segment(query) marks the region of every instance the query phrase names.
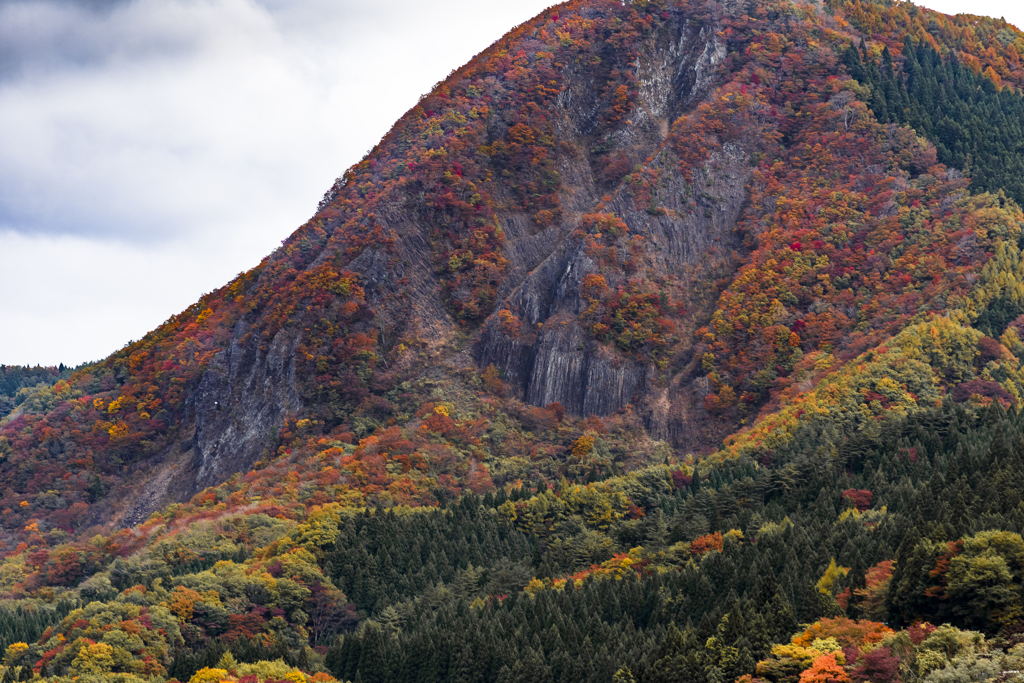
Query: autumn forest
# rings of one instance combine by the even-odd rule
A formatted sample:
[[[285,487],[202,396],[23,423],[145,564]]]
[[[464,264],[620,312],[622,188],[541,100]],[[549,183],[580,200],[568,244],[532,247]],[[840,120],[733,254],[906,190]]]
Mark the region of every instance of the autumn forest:
[[[313,216],[256,266],[104,360],[77,367],[0,367],[0,682],[247,683],[804,683],[1017,681],[1024,654],[1024,33],[1000,19],[942,14],[893,0],[570,0],[515,28],[424,96],[365,157],[331,185]]]

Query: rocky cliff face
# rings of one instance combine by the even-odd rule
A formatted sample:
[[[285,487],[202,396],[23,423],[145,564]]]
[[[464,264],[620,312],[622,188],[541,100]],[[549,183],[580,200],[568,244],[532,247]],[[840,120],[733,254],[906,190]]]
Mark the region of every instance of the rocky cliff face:
[[[523,283],[507,298],[506,305],[532,327],[542,326],[532,344],[486,328],[475,348],[475,356],[482,367],[492,363],[501,368],[526,401],[539,406],[557,402],[575,414],[607,415],[631,403],[643,408],[648,428],[663,438],[673,438],[679,445],[696,446],[682,435],[686,432],[670,417],[684,410],[675,401],[692,402],[692,394],[676,391],[666,406],[665,393],[654,384],[654,367],[627,359],[588,338],[578,319],[583,305],[579,290],[584,277],[599,270],[579,243],[562,245],[524,279]],[[663,206],[678,210],[671,214],[653,215],[636,209],[622,190],[608,206],[629,225],[630,233],[644,237],[646,259],[663,273],[678,273],[688,268],[711,275],[725,266],[721,259],[710,258],[708,254],[742,248],[734,232],[746,195],[746,185],[750,176],[750,161],[740,148],[726,145],[725,154],[712,157],[691,185],[680,176],[668,150],[660,150],[654,163],[667,171],[658,192]],[[698,211],[687,214],[681,205],[689,195],[697,198]],[[706,318],[714,299],[707,299],[708,309],[693,311],[695,321]],[[676,374],[669,381],[675,385],[689,383],[689,379]]]
[[[723,255],[739,247],[733,233],[751,170],[748,157],[734,144],[710,159],[689,183],[682,177],[678,161],[665,145],[670,123],[701,101],[710,91],[727,54],[714,19],[675,16],[642,42],[630,67],[638,96],[627,123],[610,129],[601,120],[605,84],[584,64],[568,69],[550,115],[558,140],[561,220],[538,229],[527,210],[498,211],[495,219],[504,233],[503,255],[509,264],[491,315],[478,332],[472,354],[481,369],[492,363],[502,370],[524,401],[538,406],[558,402],[574,414],[608,415],[631,403],[641,408],[649,427],[662,438],[684,433],[672,416],[687,412],[675,403],[689,401],[689,393],[667,388],[690,382],[676,372],[666,381],[649,364],[629,359],[590,338],[577,320],[581,308],[580,281],[598,269],[574,234],[581,217],[603,202],[603,210],[621,216],[632,234],[644,237],[648,265],[668,275],[687,268],[710,274],[723,267],[727,259],[708,257],[716,246]],[[244,343],[249,323],[239,322],[229,347],[214,357],[195,393],[194,490],[249,467],[263,453],[267,437],[289,415],[298,414],[302,403],[296,380],[295,358],[298,335],[281,332],[262,351],[251,341]],[[438,345],[462,331],[436,294],[443,284],[436,271],[434,226],[423,217],[420,197],[397,192],[375,212],[380,232],[399,236],[389,248],[366,247],[346,268],[358,274],[378,320],[378,330],[385,341],[412,335]],[[670,211],[657,216],[636,207],[627,188],[602,185],[592,149],[600,144],[608,156],[620,151],[635,165],[659,170],[658,204]],[[529,328],[542,330],[528,340],[495,334],[490,324],[500,310],[513,310]],[[497,138],[510,124],[501,111],[492,113],[488,136]],[[336,255],[329,240],[311,266],[327,263]],[[494,190],[496,205],[516,203],[500,186]],[[699,210],[685,212],[684,205],[695,198]],[[695,319],[707,316],[707,310],[695,310]],[[602,202],[610,190],[612,201]]]
[[[132,471],[133,477],[141,484],[120,516],[122,525],[132,526],[143,522],[151,513],[172,502],[187,500],[206,487],[218,484],[235,473],[248,470],[256,462],[272,455],[272,437],[288,417],[298,414],[302,408],[296,377],[296,358],[297,334],[280,331],[265,351],[261,351],[250,334],[251,325],[242,319],[236,324],[229,345],[214,356],[189,397],[190,411],[180,427],[179,438],[169,440],[158,456]]]
[[[629,126],[609,136],[613,143],[649,160],[640,168],[657,170],[659,180],[653,200],[663,212],[653,213],[637,207],[628,187],[616,188],[610,201],[603,201],[588,169],[574,169],[571,158],[565,160],[566,176],[577,181],[565,193],[577,216],[600,208],[621,217],[632,235],[644,238],[644,258],[650,268],[670,276],[688,269],[710,276],[726,267],[727,259],[712,257],[741,247],[734,233],[752,168],[749,157],[740,146],[726,143],[721,154],[713,155],[689,182],[683,177],[679,162],[666,144],[669,122],[705,97],[726,52],[716,36],[713,23],[681,22],[671,34],[651,42],[650,49],[634,64],[641,98]],[[640,407],[653,433],[691,447],[697,445],[677,423],[686,410],[675,402],[693,402],[690,392],[668,392],[654,380],[659,373],[649,364],[636,362],[591,340],[577,319],[584,305],[579,290],[584,277],[600,270],[586,252],[582,240],[570,238],[549,244],[554,247],[539,264],[532,267],[499,307],[513,311],[530,329],[541,328],[535,338],[525,341],[485,327],[473,351],[480,366],[492,364],[500,368],[525,401],[539,406],[557,402],[573,413],[607,415],[631,403]],[[587,89],[575,79],[558,99],[564,126],[579,140],[587,141]],[[667,381],[675,386],[690,381],[676,374]],[[694,320],[710,313],[710,307],[693,311]],[[698,210],[687,210],[691,199]]]
[[[276,334],[266,353],[259,353],[252,342],[244,342],[247,322],[239,321],[228,349],[217,353],[202,379],[195,396],[195,435],[193,445],[195,457],[195,488],[200,489],[220,482],[235,472],[247,469],[259,458],[268,454],[268,436],[287,416],[297,414],[301,407],[296,380],[296,335],[283,331]]]

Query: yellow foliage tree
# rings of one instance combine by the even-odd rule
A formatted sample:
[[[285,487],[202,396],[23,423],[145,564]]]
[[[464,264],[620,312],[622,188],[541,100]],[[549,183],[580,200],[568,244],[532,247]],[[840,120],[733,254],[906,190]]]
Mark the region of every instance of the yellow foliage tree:
[[[4,657],[4,665],[9,667],[15,665],[24,653],[28,651],[29,648],[27,644],[22,642],[18,642],[10,645],[7,647]]]
[[[592,451],[594,447],[595,437],[591,434],[583,434],[575,443],[572,450],[572,456],[578,459],[582,459]]]
[[[835,587],[836,581],[846,576],[850,568],[839,567],[833,557],[829,566],[819,580],[816,585],[817,590],[824,595],[833,595]]]
[[[101,675],[111,672],[114,666],[113,647],[106,643],[99,642],[86,645],[81,649],[71,665],[70,670],[73,674],[92,674]]]
[[[228,679],[229,675],[227,670],[216,668],[204,667],[198,671],[189,679],[189,683],[219,683],[223,680]]]

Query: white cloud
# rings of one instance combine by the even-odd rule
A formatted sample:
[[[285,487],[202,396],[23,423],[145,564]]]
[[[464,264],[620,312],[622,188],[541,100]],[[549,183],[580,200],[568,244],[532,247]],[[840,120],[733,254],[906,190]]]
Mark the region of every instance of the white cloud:
[[[199,295],[217,288],[226,281],[223,243],[206,252],[181,242],[159,250],[97,239],[72,236],[26,236],[11,232],[0,232],[0,252],[4,259],[2,321],[0,328],[0,348],[4,348],[3,364],[71,364],[103,358],[132,340],[138,339],[177,312],[192,304]],[[251,249],[242,249],[236,261],[257,262],[260,256]],[[119,332],[116,338],[110,334],[111,328]]]

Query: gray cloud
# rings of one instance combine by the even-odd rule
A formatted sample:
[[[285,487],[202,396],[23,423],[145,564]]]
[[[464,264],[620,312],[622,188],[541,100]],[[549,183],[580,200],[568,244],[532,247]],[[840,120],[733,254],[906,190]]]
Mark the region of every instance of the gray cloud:
[[[124,11],[132,3],[128,0],[76,0],[60,2],[32,0],[20,0],[0,6],[0,79],[32,78],[48,71],[67,68],[96,68],[116,59],[146,59],[159,54],[185,54],[194,46],[195,38],[179,26],[140,26],[139,17]]]

